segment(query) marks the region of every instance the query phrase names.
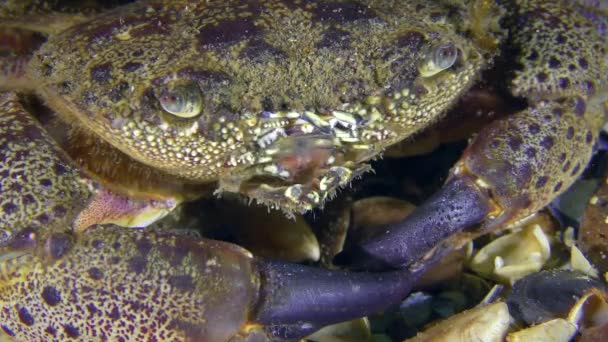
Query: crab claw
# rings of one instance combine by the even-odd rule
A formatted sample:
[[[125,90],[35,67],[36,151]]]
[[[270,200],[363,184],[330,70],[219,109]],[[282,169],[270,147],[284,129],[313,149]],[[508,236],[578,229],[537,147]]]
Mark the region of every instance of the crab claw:
[[[266,326],[265,330],[275,339],[292,339],[301,338],[324,326],[361,317],[380,312],[400,301],[407,295],[420,276],[433,264],[438,260],[441,253],[437,253],[417,266],[401,270],[373,273],[330,270],[296,264],[272,261],[258,261],[258,269],[262,278],[259,302],[253,320]]]
[[[349,252],[355,263],[377,265],[381,263],[394,267],[409,263],[410,248],[427,248],[442,238],[480,222],[482,227],[472,235],[480,234],[516,223],[543,208],[568,188],[580,175],[591,158],[598,135],[608,113],[606,101],[606,70],[605,53],[601,44],[591,43],[604,40],[595,35],[596,22],[587,20],[576,6],[569,10],[558,9],[552,1],[518,1],[517,26],[510,30],[507,49],[519,51],[517,62],[522,68],[507,76],[509,91],[513,97],[526,101],[525,108],[503,119],[494,121],[479,132],[452,170],[448,182],[440,192],[417,210],[402,224],[387,229],[387,233],[367,242],[356,251]],[[471,180],[463,191],[480,191],[478,208],[467,201],[468,197],[452,197],[453,188],[458,189],[458,182]],[[464,207],[453,219],[451,206]],[[492,1],[479,1],[482,11]],[[579,69],[571,60],[584,61]],[[564,53],[565,46],[573,48],[571,53]],[[557,40],[562,42],[558,44],[547,43]]]
[[[262,336],[264,341],[303,337],[324,326],[382,311],[405,297],[418,277],[439,258],[432,257],[413,268],[382,273],[352,272],[320,269],[296,264],[269,261],[255,258],[246,250],[228,243],[193,237],[182,233],[124,229],[116,226],[95,226],[80,234],[65,232],[46,233],[30,229],[14,235],[0,250],[0,276],[3,280],[0,295],[0,330],[18,340],[43,341],[52,335],[90,340],[101,338],[129,339],[138,336],[174,336],[175,340],[198,341],[224,341],[239,337]],[[121,330],[121,326],[130,326],[131,330]],[[21,289],[26,289],[27,295],[21,295]]]
[[[362,245],[338,254],[334,261],[342,265],[351,264],[358,268],[379,270],[380,269],[392,269],[411,264],[443,240],[451,235],[484,219],[491,210],[486,192],[479,188],[470,177],[456,177],[448,181],[440,191],[434,195],[418,208],[404,220],[396,224],[386,227],[383,234]]]
[[[366,242],[354,249],[343,252],[336,257],[336,262],[366,269],[385,269],[402,267],[411,263],[418,256],[429,250],[446,238],[466,228],[481,224],[481,228],[471,235],[480,234],[516,223],[543,208],[570,186],[581,173],[591,158],[600,127],[597,118],[604,114],[603,109],[592,102],[574,96],[556,101],[545,101],[504,119],[495,121],[479,133],[453,168],[447,182],[442,189],[419,207],[401,223],[387,227],[385,233]]]

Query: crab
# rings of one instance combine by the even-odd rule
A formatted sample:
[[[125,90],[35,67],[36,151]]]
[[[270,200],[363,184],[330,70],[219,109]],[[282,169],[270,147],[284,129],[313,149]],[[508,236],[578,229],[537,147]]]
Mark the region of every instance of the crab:
[[[278,1],[156,1],[138,1],[97,13],[58,14],[41,11],[58,4],[33,2],[27,9],[38,13],[17,13],[18,2],[3,4],[1,24],[5,52],[0,59],[0,148],[4,156],[1,162],[0,223],[1,239],[0,330],[17,340],[219,340],[288,339],[302,337],[325,325],[375,313],[404,298],[415,281],[437,258],[463,240],[448,237],[482,234],[520,221],[547,205],[580,175],[592,154],[597,135],[607,111],[604,94],[607,81],[606,44],[586,6],[558,1]],[[500,79],[501,91],[519,106],[505,117],[488,124],[472,140],[440,191],[399,224],[388,226],[384,233],[338,256],[337,260],[351,260],[361,272],[323,269],[259,258],[235,245],[191,236],[178,230],[126,229],[150,225],[182,202],[198,198],[212,187],[218,195],[235,193],[290,214],[320,207],[339,189],[371,169],[368,163],[396,144],[435,124],[476,84],[488,77]]]

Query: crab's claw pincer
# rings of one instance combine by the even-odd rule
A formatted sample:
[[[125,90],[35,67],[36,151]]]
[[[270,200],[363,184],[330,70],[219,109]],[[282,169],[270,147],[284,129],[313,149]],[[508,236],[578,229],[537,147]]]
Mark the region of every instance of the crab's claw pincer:
[[[262,260],[257,262],[261,283],[258,302],[252,319],[266,327],[266,332],[275,339],[290,339],[301,338],[324,326],[365,316],[383,311],[390,306],[400,302],[410,291],[420,276],[432,265],[439,260],[442,253],[438,253],[423,262],[402,270],[375,273],[365,272],[353,272],[337,270],[330,270],[290,263]]]
[[[358,247],[343,252],[336,256],[335,262],[344,265],[348,264],[360,268],[377,270],[398,268],[408,265],[417,260],[439,243],[456,232],[480,222],[487,216],[491,209],[486,192],[478,187],[470,177],[454,177],[444,185],[442,189],[430,198],[403,221],[386,227],[384,233]]]

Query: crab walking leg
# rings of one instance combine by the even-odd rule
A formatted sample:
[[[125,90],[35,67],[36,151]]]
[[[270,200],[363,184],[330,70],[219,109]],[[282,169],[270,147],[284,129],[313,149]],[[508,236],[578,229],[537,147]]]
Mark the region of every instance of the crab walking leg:
[[[133,199],[106,189],[77,166],[31,115],[24,110],[15,93],[0,93],[0,245],[22,229],[28,227],[42,233],[66,229],[82,230],[93,224],[113,223],[123,226],[144,226],[168,213],[177,203],[171,198],[161,198],[157,197]]]
[[[361,267],[379,269],[390,267],[400,267],[410,263],[411,248],[432,248],[426,241],[431,236],[447,236],[478,223],[483,223],[483,232],[521,220],[541,209],[570,186],[581,173],[591,158],[594,144],[605,117],[608,113],[605,95],[607,87],[608,65],[601,52],[606,47],[586,42],[602,41],[600,38],[586,39],[590,35],[597,35],[593,23],[578,13],[575,7],[569,13],[550,1],[528,1],[520,3],[516,19],[522,22],[509,41],[523,55],[519,61],[524,68],[515,74],[511,88],[513,95],[527,99],[530,107],[509,117],[492,123],[479,133],[452,170],[448,181],[440,192],[418,208],[405,222],[387,228],[384,234],[340,255],[338,261],[347,260]],[[413,245],[406,244],[417,234],[422,242]]]
[[[26,88],[27,81],[25,77],[28,58],[24,57],[5,57],[0,59],[0,90],[4,88],[15,87]]]
[[[0,50],[2,54],[0,57],[0,90],[4,89],[17,90],[29,90],[33,89],[34,85],[27,77],[27,69],[32,52],[41,44],[42,40],[40,36],[36,33],[13,28],[10,27],[6,20],[0,19]]]

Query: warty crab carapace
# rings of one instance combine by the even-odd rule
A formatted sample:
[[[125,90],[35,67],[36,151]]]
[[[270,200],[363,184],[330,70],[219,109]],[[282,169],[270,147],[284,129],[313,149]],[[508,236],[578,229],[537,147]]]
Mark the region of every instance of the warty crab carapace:
[[[377,312],[405,296],[414,280],[436,257],[414,264],[448,236],[483,221],[482,231],[520,220],[542,208],[577,178],[590,158],[605,113],[606,41],[583,5],[559,1],[274,1],[139,1],[97,13],[61,14],[45,11],[62,3],[31,1],[30,13],[15,15],[16,2],[8,2],[1,7],[2,48],[0,132],[2,191],[0,195],[0,227],[2,233],[1,331],[19,340],[132,338],[204,340],[300,337],[326,324]],[[444,188],[399,225],[388,227],[386,233],[344,254],[363,268],[404,268],[377,273],[334,271],[257,259],[238,247],[177,233],[121,229],[115,226],[144,226],[165,214],[182,201],[196,198],[211,184],[220,193],[237,193],[290,213],[320,207],[338,189],[371,169],[366,163],[391,146],[434,124],[484,75],[500,76],[505,93],[522,105],[514,113],[483,128],[454,168]]]

